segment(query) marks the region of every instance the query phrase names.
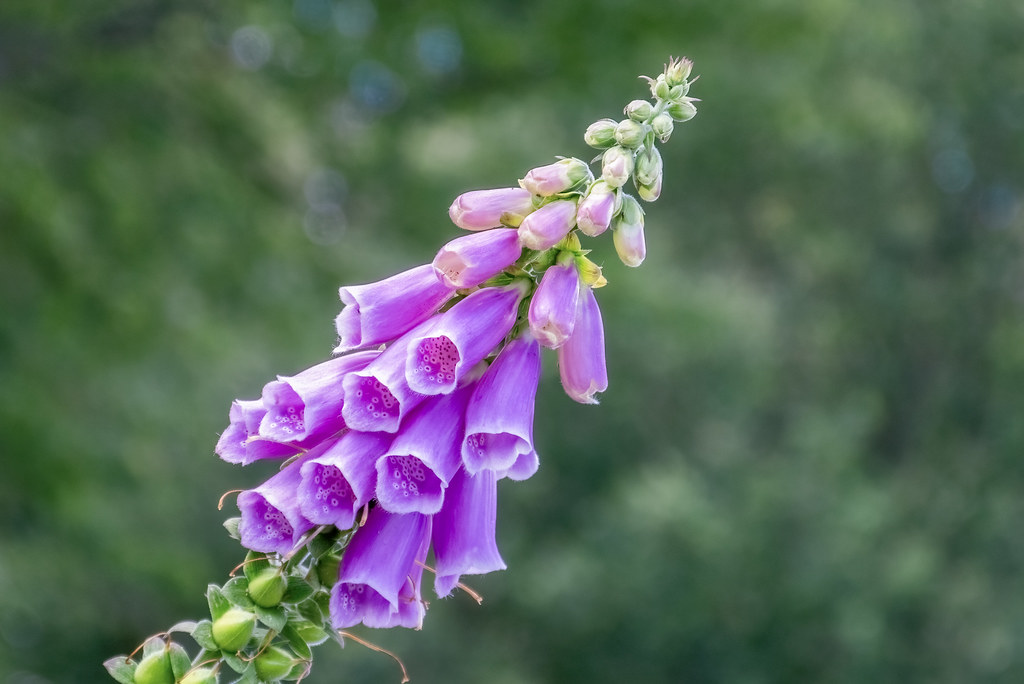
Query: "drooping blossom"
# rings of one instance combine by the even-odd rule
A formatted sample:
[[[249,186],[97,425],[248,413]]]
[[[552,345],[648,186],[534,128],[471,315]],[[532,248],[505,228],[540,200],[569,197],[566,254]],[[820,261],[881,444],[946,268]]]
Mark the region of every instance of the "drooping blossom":
[[[317,525],[333,525],[340,529],[350,528],[354,523],[357,511],[371,500],[375,492],[377,476],[375,465],[378,458],[386,452],[393,437],[386,433],[372,433],[349,431],[334,442],[320,454],[304,462],[301,468],[301,481],[297,496],[302,516]]]
[[[479,285],[515,262],[520,256],[522,249],[516,229],[506,228],[497,228],[463,236],[450,241],[439,251],[433,262],[433,268],[443,283],[452,288],[469,288]]]
[[[449,209],[449,216],[455,225],[466,230],[477,231],[504,226],[517,227],[527,215],[533,211],[533,195],[521,187],[484,190],[471,191],[459,195]]]
[[[576,220],[578,226],[581,232],[588,236],[595,237],[606,231],[609,227],[616,210],[618,197],[615,189],[602,180],[598,180],[593,183],[588,193],[579,203]]]
[[[624,195],[622,210],[615,220],[613,234],[613,242],[617,253],[621,261],[626,265],[632,267],[637,267],[642,264],[646,256],[646,246],[644,232],[644,212],[636,199],[629,195]]]
[[[452,295],[454,287],[439,281],[432,266],[428,264],[416,267],[377,282],[363,285],[341,287],[339,291],[340,298],[345,306],[335,320],[339,340],[335,353],[388,342],[407,332],[434,314]]]
[[[265,459],[283,459],[299,453],[302,448],[292,443],[282,443],[260,437],[259,432],[260,424],[267,413],[262,400],[244,400],[238,399],[233,402],[229,411],[229,426],[221,435],[215,448],[215,453],[223,460],[233,464],[247,465],[255,461]]]
[[[498,551],[495,535],[497,501],[496,474],[486,469],[473,476],[461,469],[453,478],[447,490],[443,507],[433,518],[433,540],[435,559],[435,593],[442,598],[449,595],[464,574],[483,574],[507,568]]]
[[[553,163],[532,169],[519,182],[521,187],[533,194],[545,197],[554,195],[570,189],[584,179],[592,177],[589,165],[581,160],[573,158],[566,158]]]
[[[570,258],[560,260],[546,270],[531,301],[528,313],[528,320],[531,333],[543,346],[554,349],[562,346],[572,333],[576,320],[580,286],[578,274],[570,254]]]
[[[513,467],[519,458],[534,451],[533,440],[534,405],[541,368],[539,345],[531,336],[527,334],[512,341],[505,346],[478,382],[466,409],[465,435],[461,445],[462,461],[468,473],[475,474],[483,470],[506,471]]]
[[[575,225],[576,215],[576,201],[567,199],[553,201],[541,207],[526,217],[518,228],[519,241],[526,247],[535,250],[543,250],[551,248],[563,239]]]
[[[634,166],[633,152],[621,146],[617,145],[606,150],[602,157],[602,178],[609,186],[617,188],[622,186],[631,176]]]
[[[573,331],[566,343],[557,349],[558,367],[563,388],[572,399],[580,403],[591,404],[598,403],[595,395],[606,390],[608,383],[605,354],[603,323],[596,299],[590,287],[582,287],[577,306],[577,315]]]
[[[237,504],[241,512],[238,530],[242,546],[255,551],[287,554],[305,533],[315,525],[302,515],[298,499],[298,491],[301,480],[301,469],[304,462],[315,457],[319,449],[325,449],[328,443],[302,456],[254,489],[243,491],[237,496]]]

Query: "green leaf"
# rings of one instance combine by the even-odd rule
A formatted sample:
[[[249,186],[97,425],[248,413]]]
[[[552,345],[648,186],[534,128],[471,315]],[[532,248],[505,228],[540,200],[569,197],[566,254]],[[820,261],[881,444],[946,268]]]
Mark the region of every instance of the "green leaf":
[[[249,551],[246,556],[243,566],[243,572],[246,578],[250,581],[261,571],[266,568],[272,566],[267,555]]]
[[[212,622],[209,620],[204,620],[197,623],[190,636],[204,649],[212,652],[219,653],[220,649],[213,638],[212,633]]]
[[[321,533],[310,540],[307,545],[310,553],[314,558],[318,559],[330,551],[334,545],[336,540],[333,534]]]
[[[249,580],[245,577],[235,577],[228,581],[224,586],[222,591],[227,600],[234,605],[251,611],[254,605],[248,594],[248,586]]]
[[[306,581],[298,577],[292,576],[288,576],[288,586],[282,600],[287,603],[298,603],[308,598],[313,595],[314,591],[313,587]]]
[[[220,587],[214,584],[208,585],[207,597],[212,619],[217,620],[232,607],[231,603],[224,594]]]
[[[242,674],[243,675],[232,684],[260,684],[260,681],[256,673],[255,668],[250,662]]]
[[[297,655],[301,658],[308,660],[312,658],[312,653],[310,647],[303,638],[302,636],[292,625],[288,624],[281,630],[281,634],[288,642]]]
[[[287,676],[282,679],[291,681],[303,679],[308,675],[311,668],[311,661],[306,661],[304,662],[300,662],[295,664]]]
[[[255,612],[260,621],[273,631],[280,632],[287,623],[288,619],[284,608],[280,606],[276,606],[272,608],[266,608],[258,606],[254,606]]]
[[[243,675],[245,671],[251,664],[244,661],[234,654],[222,653],[222,657],[225,663],[235,671]]]
[[[134,673],[137,665],[129,660],[123,654],[104,661],[104,666],[112,678],[121,684],[134,684]]]
[[[191,659],[185,649],[179,644],[175,642],[171,642],[168,646],[170,663],[171,669],[176,679],[182,678],[191,668]]]
[[[240,535],[238,530],[241,518],[239,517],[233,517],[224,521],[223,525],[229,534],[233,539],[240,540]]]
[[[300,619],[292,619],[288,624],[302,639],[306,643],[311,646],[315,646],[324,642],[330,635],[322,628],[323,622],[316,623]]]
[[[317,625],[322,625],[324,621],[323,618],[323,612],[314,597],[301,602],[296,606],[297,612],[304,619]]]

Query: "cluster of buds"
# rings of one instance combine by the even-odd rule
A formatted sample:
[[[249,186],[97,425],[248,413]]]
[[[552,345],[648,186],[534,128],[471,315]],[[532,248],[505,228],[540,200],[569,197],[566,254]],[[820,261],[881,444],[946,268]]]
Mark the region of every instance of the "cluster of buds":
[[[690,61],[672,60],[662,75],[650,80],[654,102],[632,101],[622,122],[600,121],[587,128],[586,143],[605,150],[597,178],[586,161],[568,157],[528,171],[516,187],[470,191],[457,197],[448,211],[453,224],[468,233],[445,244],[432,261],[374,283],[340,288],[343,309],[334,322],[339,340],[333,359],[265,384],[260,398],[235,401],[215,452],[227,462],[242,465],[268,461],[280,464],[276,474],[236,498],[241,515],[228,526],[250,553],[243,576],[208,590],[212,618],[185,628],[204,649],[196,658],[183,660],[179,646],[165,637],[148,641],[141,661],[111,660],[124,684],[160,682],[214,682],[221,662],[243,675],[239,681],[267,682],[304,677],[312,658],[308,647],[353,626],[421,628],[427,604],[420,589],[425,569],[433,571],[436,596],[449,596],[465,576],[505,569],[495,538],[498,481],[531,478],[540,463],[533,441],[534,402],[541,371],[541,348],[555,349],[561,384],[572,400],[593,405],[608,385],[602,317],[594,292],[607,282],[579,240],[612,230],[615,249],[625,265],[637,266],[645,259],[644,212],[638,200],[622,190],[631,176],[641,200],[654,201],[662,188],[662,162],[654,140],[667,141],[674,122],[693,117],[693,99],[688,97]]]

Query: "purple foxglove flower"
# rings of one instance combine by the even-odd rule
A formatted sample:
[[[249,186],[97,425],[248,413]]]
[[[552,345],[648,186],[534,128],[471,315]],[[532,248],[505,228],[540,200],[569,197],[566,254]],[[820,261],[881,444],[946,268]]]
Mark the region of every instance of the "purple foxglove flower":
[[[302,515],[316,525],[333,525],[343,530],[352,527],[357,511],[371,499],[374,493],[377,476],[374,464],[379,457],[386,452],[392,437],[384,433],[369,433],[349,431],[323,451],[320,455],[305,462],[301,469],[301,482],[297,495]]]
[[[627,195],[623,199],[622,211],[616,218],[613,233],[613,241],[617,254],[625,265],[631,267],[639,267],[646,257],[646,249],[644,233],[644,211],[634,197]]]
[[[523,293],[517,285],[503,288],[489,287],[474,292],[437,318],[435,324],[424,332],[413,337],[408,346],[405,370],[405,376],[412,391],[428,395],[447,393],[454,390],[457,383],[503,339],[516,320],[517,308]]]
[[[634,165],[633,152],[621,146],[615,146],[607,149],[602,158],[602,179],[611,187],[621,187],[629,178],[633,171]]]
[[[581,403],[594,404],[598,403],[594,395],[607,389],[608,383],[605,356],[603,324],[596,299],[591,288],[583,286],[579,297],[576,320],[573,332],[565,344],[558,348],[557,353],[558,364],[562,385],[567,394],[574,400]]]
[[[353,430],[369,432],[397,432],[403,417],[425,397],[411,390],[405,376],[406,358],[409,343],[415,338],[423,335],[434,326],[434,320],[428,320],[399,338],[362,370],[347,374],[342,381],[343,396],[342,415],[346,425]]]
[[[580,231],[589,236],[594,237],[599,235],[608,229],[617,207],[618,199],[615,189],[602,180],[594,181],[588,193],[579,203],[576,220]]]
[[[432,263],[438,278],[446,285],[455,288],[469,288],[480,284],[512,264],[520,257],[522,250],[516,229],[495,228],[495,229],[463,236],[450,241],[439,252]]]
[[[591,176],[589,166],[583,161],[573,158],[566,158],[545,166],[535,168],[529,171],[524,178],[519,181],[520,186],[531,193],[542,196],[550,196],[568,190],[581,180]]]
[[[238,530],[242,546],[258,552],[288,554],[304,533],[315,526],[302,515],[297,497],[297,491],[301,481],[301,469],[303,464],[328,446],[329,442],[304,455],[254,489],[243,491],[237,496],[237,504],[241,512]]]
[[[483,470],[505,471],[513,467],[519,457],[534,451],[533,442],[534,405],[541,366],[539,345],[528,333],[506,345],[477,384],[466,410],[465,436],[461,448],[462,461],[468,474],[474,475]]]
[[[493,471],[485,470],[472,477],[461,469],[453,478],[446,493],[444,506],[433,518],[433,541],[436,567],[435,590],[439,598],[447,597],[459,581],[461,576],[467,574],[483,574],[507,568],[497,549],[495,537],[497,498],[496,476]]]
[[[422,265],[375,283],[340,288],[340,297],[345,306],[336,319],[336,327],[340,339],[335,353],[383,343],[393,340],[429,318],[451,297],[454,288],[439,281],[431,265]]]
[[[449,215],[454,224],[460,228],[473,231],[495,228],[503,225],[518,226],[524,217],[534,210],[532,193],[522,188],[502,188],[498,189],[470,191],[459,195],[449,209]]]
[[[466,406],[473,388],[471,384],[450,394],[429,399],[410,414],[385,455],[381,456],[376,463],[377,476],[376,497],[381,506],[390,512],[435,514],[441,507],[445,488],[461,464],[460,450]]]
[[[280,442],[306,439],[310,437],[336,433],[345,427],[341,414],[343,398],[341,379],[348,373],[365,368],[367,364],[380,354],[376,351],[364,351],[332,359],[290,377],[279,376],[278,380],[264,386],[262,400],[266,413],[260,422],[259,431],[260,436]]]
[[[423,611],[421,603],[415,606],[403,598],[410,595],[408,588],[410,577],[417,576],[418,561],[425,561],[430,538],[431,517],[415,513],[402,515],[390,513],[378,506],[370,511],[366,525],[356,531],[344,555],[338,581],[332,589],[329,607],[332,625],[336,629],[344,629],[362,623],[369,627],[382,628],[400,625],[417,628],[422,619]],[[411,623],[415,618],[415,624],[405,624],[406,619]],[[415,590],[417,595],[419,589],[417,580]]]
[[[525,218],[518,229],[519,240],[527,248],[537,250],[549,249],[562,240],[574,226],[576,221],[576,201],[565,199],[552,202],[543,206]]]
[[[579,278],[575,265],[571,259],[564,263],[556,263],[546,270],[536,291],[531,299],[528,318],[531,333],[544,347],[557,348],[563,345],[572,333],[576,318],[580,287]]]
[[[499,478],[506,478],[516,481],[522,481],[528,479],[537,472],[539,465],[539,459],[535,450],[527,454],[520,454],[513,465],[506,470],[502,471],[496,473]]]
[[[260,424],[266,413],[262,400],[237,400],[232,403],[229,413],[230,426],[221,434],[214,451],[224,460],[230,463],[244,465],[263,459],[282,459],[299,453],[302,449],[294,444],[284,444],[262,438],[258,434]]]

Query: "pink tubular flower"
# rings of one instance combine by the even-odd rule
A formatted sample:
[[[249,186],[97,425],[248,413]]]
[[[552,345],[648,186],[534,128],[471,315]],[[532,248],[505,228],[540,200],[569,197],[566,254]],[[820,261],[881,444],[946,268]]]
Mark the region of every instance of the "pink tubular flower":
[[[484,470],[505,471],[513,467],[519,457],[533,452],[533,425],[535,397],[541,369],[540,350],[536,341],[526,334],[505,346],[477,384],[467,407],[465,434],[461,448],[462,461],[467,472],[472,475]]]
[[[575,265],[570,258],[566,263],[556,263],[546,270],[530,303],[528,318],[531,333],[544,347],[557,348],[563,345],[572,333],[576,318],[580,286],[579,279]]]
[[[578,303],[577,315],[573,332],[565,344],[558,348],[557,353],[558,364],[562,385],[567,394],[575,401],[587,404],[599,403],[594,395],[607,389],[608,383],[605,356],[603,324],[596,299],[591,288],[582,286]]]
[[[520,186],[531,193],[542,196],[551,196],[567,190],[583,179],[592,176],[588,165],[579,159],[571,158],[566,158],[550,164],[532,169],[519,182]]]
[[[574,226],[576,221],[576,201],[568,200],[557,200],[543,206],[525,218],[518,229],[519,240],[527,248],[537,250],[549,249],[562,240]]]
[[[377,506],[370,513],[366,524],[355,532],[343,558],[338,581],[332,589],[329,606],[332,625],[335,629],[343,629],[362,623],[368,627],[383,628],[398,626],[417,628],[421,625],[424,609],[418,598],[422,568],[416,563],[425,561],[430,540],[431,518],[415,513],[401,515],[391,513]]]
[[[622,211],[615,221],[613,233],[613,241],[617,254],[625,265],[631,267],[639,267],[646,257],[646,249],[644,231],[644,213],[642,208],[634,197],[627,195],[623,199]]]
[[[318,448],[303,456],[254,489],[241,492],[236,499],[241,513],[238,529],[241,543],[244,547],[260,552],[287,554],[307,531],[314,525],[302,515],[296,494],[301,480],[301,468],[304,462],[314,456],[320,449]]]
[[[356,512],[373,497],[377,477],[374,465],[377,459],[386,452],[391,440],[391,436],[384,433],[369,433],[349,431],[317,456],[303,463],[301,469],[301,481],[297,495],[302,515],[316,525],[333,525],[340,529],[350,528],[354,524]]]
[[[507,568],[497,549],[495,537],[497,496],[495,472],[485,470],[474,476],[469,475],[462,469],[453,478],[446,494],[444,505],[433,521],[433,540],[436,565],[435,592],[442,598],[449,595],[460,579],[462,574],[483,574]]]
[[[466,406],[472,389],[472,384],[447,395],[431,399],[419,406],[406,420],[391,446],[376,462],[377,475],[376,498],[382,507],[394,513],[436,513],[441,507],[445,489],[460,466],[460,442],[463,431]]]
[[[422,265],[375,283],[363,285],[341,287],[339,292],[341,301],[346,305],[335,320],[339,340],[335,353],[388,342],[400,336],[431,316],[451,297],[454,288],[439,281],[431,265]]]
[[[476,291],[437,318],[436,323],[423,333],[413,337],[408,346],[405,370],[406,379],[412,391],[428,395],[447,393],[454,390],[459,380],[480,361],[486,357],[505,336],[515,322],[517,309],[522,293],[516,285],[504,288],[487,288]]]
[[[259,436],[259,427],[267,412],[261,400],[239,400],[232,403],[229,413],[229,426],[221,435],[215,448],[215,453],[224,461],[235,464],[246,465],[260,459],[283,459],[299,453],[302,449],[294,444],[279,443]]]
[[[436,256],[432,264],[438,278],[446,285],[453,288],[469,288],[478,285],[517,261],[522,251],[517,230],[498,228],[456,238],[445,245]]]
[[[449,209],[449,216],[455,225],[466,230],[476,231],[499,227],[503,225],[518,226],[526,215],[533,211],[533,196],[529,191],[518,187],[465,192],[458,196]]]
[[[597,236],[606,231],[610,225],[616,209],[617,199],[616,190],[602,180],[594,182],[586,196],[580,201],[577,213],[577,224],[581,232],[592,237]]]
[[[366,351],[335,358],[312,367],[292,377],[279,376],[278,380],[269,383],[264,387],[262,399],[266,412],[260,423],[259,431],[261,436],[281,442],[295,440],[303,440],[310,437],[335,433],[345,427],[341,415],[343,397],[341,381],[347,373],[362,369],[380,353],[376,351]]]

